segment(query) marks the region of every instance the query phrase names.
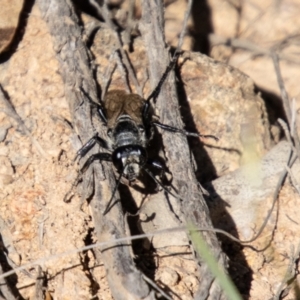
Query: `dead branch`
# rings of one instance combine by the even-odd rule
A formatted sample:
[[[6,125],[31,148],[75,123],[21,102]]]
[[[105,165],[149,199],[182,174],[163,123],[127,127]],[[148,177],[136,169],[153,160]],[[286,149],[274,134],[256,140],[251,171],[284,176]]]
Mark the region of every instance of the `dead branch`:
[[[256,56],[267,56],[271,57],[272,55],[272,50],[264,48],[255,44],[250,41],[245,39],[225,37],[212,33],[207,37],[209,37],[209,41],[211,46],[215,46],[222,45],[233,48],[234,49],[239,49],[251,52]],[[279,56],[280,60],[283,60],[291,63],[295,63],[299,64],[300,61],[296,60],[294,56],[283,54],[285,53],[280,53]]]
[[[289,292],[292,287],[292,283],[296,280],[295,277],[297,273],[297,271],[296,271],[300,255],[300,244],[299,242],[296,251],[295,250],[293,246],[291,246],[291,252],[289,265],[285,275],[273,299],[275,300],[279,300],[288,295]]]
[[[30,276],[24,271],[35,266],[40,265],[53,260],[57,260],[62,257],[74,254],[75,253],[81,253],[92,249],[101,248],[106,247],[104,248],[112,247],[119,244],[141,239],[151,239],[155,236],[160,235],[165,235],[164,239],[172,234],[183,231],[187,233],[187,226],[181,226],[179,227],[174,227],[153,232],[149,232],[145,234],[140,234],[132,236],[121,237],[116,239],[112,239],[107,241],[100,242],[90,245],[70,250],[57,254],[38,259],[29,263],[20,266],[14,265],[14,269],[6,272],[0,275],[0,280],[18,272],[22,272],[26,275],[33,279],[35,279],[29,272]],[[244,243],[239,240],[232,235],[223,230],[209,227],[211,228],[196,228],[195,231],[205,231],[218,233],[222,234],[226,236],[230,239],[238,243]],[[143,274],[144,279],[148,282],[149,278],[148,280]]]
[[[43,282],[44,280],[41,266],[38,265],[37,268],[37,274],[35,287],[35,291],[34,300],[42,300],[43,298]]]
[[[127,54],[123,48],[121,38],[118,33],[112,21],[110,16],[110,12],[108,8],[107,2],[108,1],[104,0],[101,7],[97,2],[93,0],[92,3],[95,7],[100,13],[103,17],[106,23],[112,31],[115,38],[118,44],[118,49],[120,52],[124,63],[129,74],[130,78],[134,84],[135,87],[138,94],[142,96],[142,90],[138,82],[134,72],[129,61]]]
[[[165,132],[162,136],[169,167],[173,175],[173,181],[175,186],[182,201],[172,201],[173,208],[182,212],[184,216],[181,220],[184,224],[191,222],[197,227],[212,227],[207,207],[201,192],[199,191],[197,181],[190,160],[190,155],[187,144],[186,138],[180,135],[176,135]],[[164,33],[163,9],[161,1],[142,1],[142,18],[140,26],[146,49],[149,61],[150,79],[152,89],[156,86],[158,81],[169,63],[169,53],[164,40]],[[175,83],[174,74],[170,74],[169,78],[164,85],[158,97],[157,106],[160,112],[160,122],[176,127],[182,128],[183,126],[179,112]],[[206,265],[202,263],[199,267],[199,271],[201,280],[200,288],[196,295],[196,299],[220,299],[224,297],[220,288],[212,276]],[[215,234],[211,232],[206,232],[203,235],[207,244],[219,263],[221,267],[226,268],[226,259],[220,248],[220,246]]]
[[[293,126],[293,124],[292,117],[293,113],[291,107],[290,102],[287,91],[286,91],[280,68],[278,55],[274,52],[273,51],[272,56],[273,62],[277,78],[278,85],[280,89],[281,96],[283,103],[284,110],[287,117],[289,128],[290,130]],[[300,159],[300,141],[299,136],[297,130],[294,130],[293,139],[294,137],[294,145],[296,149],[297,155]]]
[[[97,91],[96,84],[91,71],[88,53],[86,46],[82,40],[82,33],[78,23],[78,19],[75,13],[71,2],[67,0],[54,0],[50,1],[46,0],[40,0],[39,4],[43,17],[47,24],[53,39],[54,48],[61,66],[61,73],[65,86],[65,94],[73,117],[73,121],[77,128],[83,142],[85,142],[93,136],[93,126],[90,113],[91,111],[90,102],[88,96],[95,102],[97,102]],[[115,247],[105,248],[101,248],[101,258],[107,271],[107,277],[110,287],[114,299],[154,299],[147,284],[143,280],[140,272],[136,269],[130,254],[130,244],[120,244]],[[90,204],[93,216],[96,234],[98,241],[125,236],[125,226],[121,206],[119,202],[110,210],[109,214],[103,215],[115,183],[114,175],[112,169],[104,163],[103,167],[104,173],[100,167],[94,169],[94,195]],[[100,127],[97,131],[104,136],[104,128]],[[115,197],[119,199],[118,192]]]

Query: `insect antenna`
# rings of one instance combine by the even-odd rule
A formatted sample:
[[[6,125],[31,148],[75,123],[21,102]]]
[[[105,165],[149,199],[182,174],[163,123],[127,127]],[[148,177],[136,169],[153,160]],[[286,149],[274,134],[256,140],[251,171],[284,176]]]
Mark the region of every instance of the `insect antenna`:
[[[112,196],[111,197],[103,214],[103,215],[107,214],[117,201],[112,204],[112,202],[114,198],[116,192],[118,188],[122,177],[124,173],[125,169],[127,165],[126,163],[116,182],[116,184],[113,190]]]
[[[143,168],[148,175],[162,188],[165,192],[169,194],[175,198],[179,200],[181,200],[181,198],[179,196],[175,195],[171,192],[158,180],[157,180],[153,174],[148,168],[144,167]]]

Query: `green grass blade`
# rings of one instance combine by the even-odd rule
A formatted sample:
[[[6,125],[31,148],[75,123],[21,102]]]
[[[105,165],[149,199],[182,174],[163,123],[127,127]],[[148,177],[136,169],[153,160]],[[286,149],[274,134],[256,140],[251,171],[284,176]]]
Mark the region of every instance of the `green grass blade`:
[[[233,300],[242,300],[242,298],[236,287],[229,276],[220,268],[216,260],[210,251],[208,247],[203,239],[202,235],[193,225],[189,225],[188,228],[190,235],[192,241],[196,251],[203,259],[207,264],[211,272],[216,278],[227,296],[228,299]]]

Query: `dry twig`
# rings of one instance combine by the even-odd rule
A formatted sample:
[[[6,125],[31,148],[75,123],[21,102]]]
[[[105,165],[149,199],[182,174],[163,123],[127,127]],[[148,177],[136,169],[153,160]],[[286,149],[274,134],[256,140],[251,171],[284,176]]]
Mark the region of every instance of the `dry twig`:
[[[143,239],[150,239],[157,235],[167,235],[181,231],[187,232],[187,229],[184,225],[179,227],[169,228],[161,230],[158,230],[154,232],[150,232],[145,234],[140,234],[132,236],[127,236],[113,239],[106,241],[100,242],[90,245],[78,248],[76,248],[57,254],[50,256],[45,257],[47,258],[41,258],[26,264],[19,266],[14,265],[14,269],[10,271],[0,274],[0,279],[2,279],[20,271],[23,271],[27,269],[38,265],[42,265],[52,260],[56,260],[63,257],[78,253],[84,252],[92,249],[103,248],[107,248],[118,245],[124,245],[129,242],[136,240]],[[224,230],[212,228],[196,228],[197,231],[219,233],[224,235],[236,242],[244,244],[244,242],[242,242]],[[252,245],[248,247],[253,248]],[[29,276],[33,279],[35,277]]]
[[[273,51],[269,49],[266,49],[255,44],[250,41],[245,39],[235,38],[229,38],[217,35],[213,33],[209,34],[209,41],[212,47],[213,46],[224,45],[228,47],[230,47],[234,49],[239,49],[247,51],[252,52],[254,56],[265,56],[272,57],[272,55]],[[279,56],[280,60],[283,60],[291,63],[295,63],[299,64],[300,62],[300,61],[296,60],[293,56],[280,53]],[[275,45],[273,48],[277,48]]]
[[[149,278],[143,274],[143,277],[146,282],[147,282],[158,291],[159,291],[159,292],[164,298],[168,300],[172,300],[172,298],[165,293],[156,283]]]
[[[183,223],[192,222],[197,227],[212,227],[207,207],[201,192],[199,191],[197,181],[190,160],[190,156],[187,144],[186,138],[182,136],[165,133],[162,136],[166,154],[169,164],[170,171],[173,175],[174,186],[176,186],[179,195],[182,199],[182,203],[176,202],[184,216]],[[164,28],[162,3],[159,1],[142,1],[142,19],[140,24],[140,28],[145,45],[149,62],[150,80],[153,89],[156,85],[158,80],[161,76],[169,63],[169,54],[164,41]],[[160,118],[161,122],[181,129],[183,126],[179,112],[178,103],[174,81],[174,74],[170,74],[168,79],[162,88],[158,97],[157,106],[160,112]],[[212,276],[206,265],[203,262],[199,268],[201,280],[200,288],[196,294],[197,299],[206,299],[223,298],[222,291]],[[218,261],[221,267],[226,268],[226,260],[215,234],[205,232],[204,237],[210,249]]]
[[[279,88],[280,88],[281,95],[285,112],[285,113],[287,117],[289,128],[290,129],[294,127],[293,116],[292,118],[293,114],[291,107],[289,98],[287,92],[285,88],[284,82],[282,77],[280,68],[278,55],[274,52],[273,51],[272,56],[273,62],[277,78]],[[300,141],[298,133],[296,129],[295,128],[293,137],[294,139],[294,146],[296,149],[297,156],[300,158]]]
[[[35,287],[35,291],[34,300],[42,300],[44,298],[43,295],[43,282],[44,280],[41,266],[38,265],[37,268],[37,274]]]
[[[297,247],[296,252],[293,246],[291,246],[291,252],[289,265],[283,280],[280,285],[273,300],[279,300],[286,296],[291,288],[291,283],[295,280],[296,272],[296,268],[298,264],[298,261],[300,257],[300,242]],[[290,280],[294,279],[292,282]]]
[[[54,47],[58,59],[60,63],[60,68],[65,87],[65,92],[72,116],[82,140],[86,141],[93,136],[93,125],[90,112],[90,99],[97,103],[97,90],[95,81],[90,66],[88,51],[82,40],[82,32],[78,20],[71,2],[67,0],[39,0],[39,4],[42,15],[48,26],[53,39]],[[153,299],[153,294],[150,293],[149,287],[142,278],[140,271],[137,270],[130,254],[130,245],[118,244],[118,247],[108,248],[101,247],[101,258],[108,272],[107,277],[113,297],[117,300],[125,297],[133,299]],[[107,164],[103,164],[104,174],[101,168],[94,168],[94,196],[90,203],[96,234],[98,241],[109,238],[114,238],[125,235],[125,225],[121,206],[118,202],[105,217],[103,214],[107,206],[107,202],[110,198],[110,193],[115,185],[115,181],[113,170]],[[105,128],[99,127],[96,131],[105,136]],[[120,195],[116,193],[116,199]]]
[[[123,48],[122,41],[120,36],[117,32],[116,28],[111,19],[110,14],[107,3],[107,0],[104,0],[101,7],[99,5],[97,1],[93,0],[90,1],[103,17],[106,23],[112,31],[116,40],[118,44],[118,50],[120,51],[121,55],[121,56],[131,79],[134,85],[137,92],[141,97],[143,95],[142,90],[138,82],[134,72],[130,63],[127,55],[124,49]]]

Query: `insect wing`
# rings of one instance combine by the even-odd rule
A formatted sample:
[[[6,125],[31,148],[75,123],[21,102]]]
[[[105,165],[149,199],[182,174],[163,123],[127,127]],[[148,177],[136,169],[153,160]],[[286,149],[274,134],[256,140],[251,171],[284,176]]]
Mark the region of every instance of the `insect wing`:
[[[123,114],[125,101],[126,101],[126,92],[122,90],[112,90],[107,93],[104,99],[104,109],[105,107],[108,123],[108,128],[110,128],[114,127],[117,122],[118,118]]]
[[[145,103],[145,101],[143,98],[136,94],[129,94],[125,97],[126,99],[124,105],[124,111],[123,113],[128,115],[135,121],[137,125],[141,125],[143,124],[142,113],[142,109]]]

